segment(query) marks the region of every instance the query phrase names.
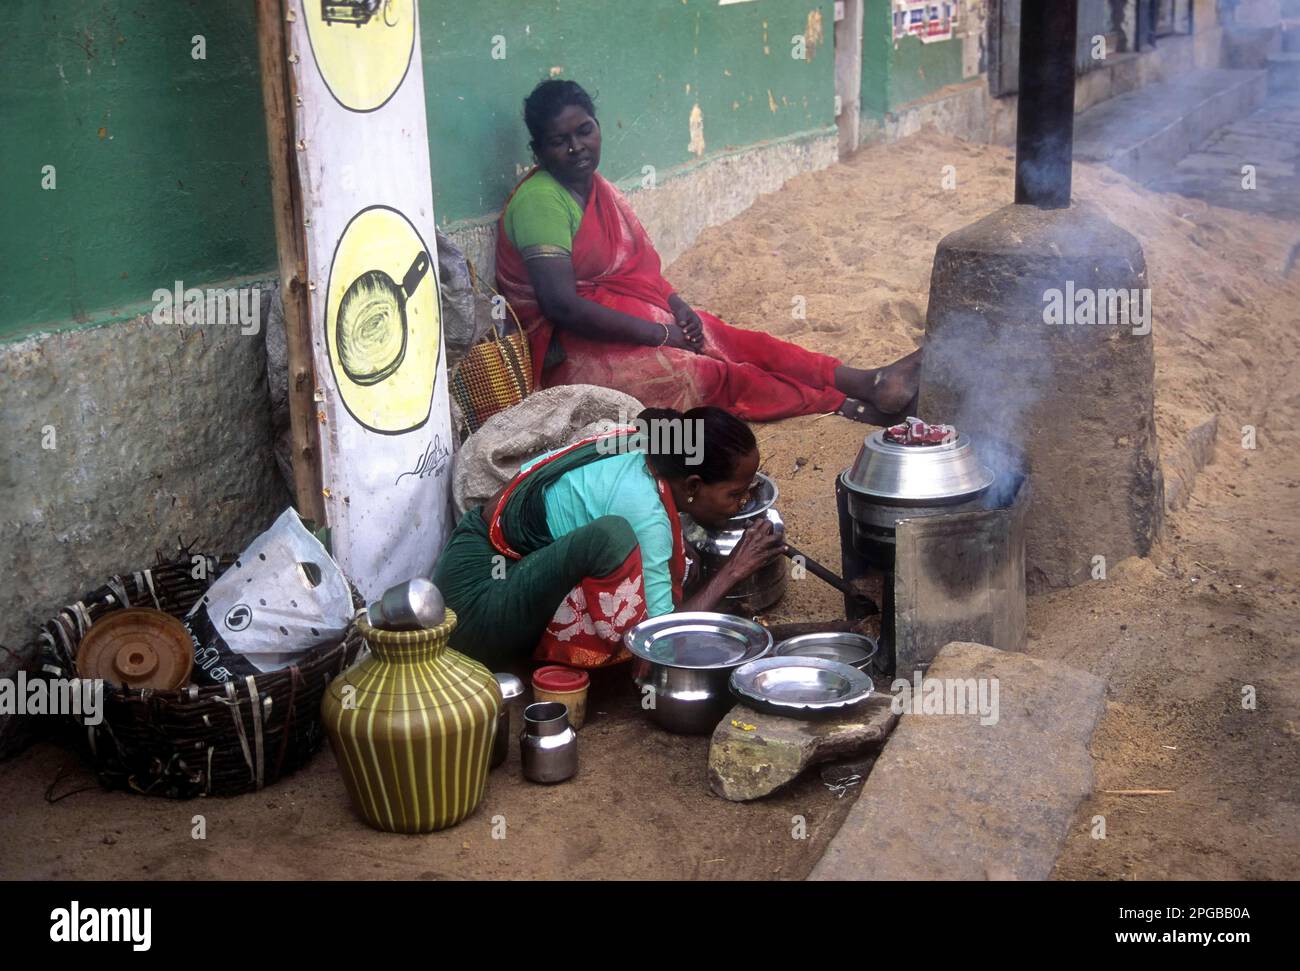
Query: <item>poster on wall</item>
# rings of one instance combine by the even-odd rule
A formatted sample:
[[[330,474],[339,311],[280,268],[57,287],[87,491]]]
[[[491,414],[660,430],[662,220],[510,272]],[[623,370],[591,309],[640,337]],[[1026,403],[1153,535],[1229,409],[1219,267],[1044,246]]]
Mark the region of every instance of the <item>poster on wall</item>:
[[[959,0],[893,0],[893,34],[895,42],[906,36],[917,36],[924,44],[951,39],[959,20]]]
[[[332,553],[367,600],[406,578],[428,576],[449,530],[450,420],[442,337],[430,164],[416,0],[284,0],[297,142],[295,156],[302,199],[312,352],[321,447],[321,478]]]

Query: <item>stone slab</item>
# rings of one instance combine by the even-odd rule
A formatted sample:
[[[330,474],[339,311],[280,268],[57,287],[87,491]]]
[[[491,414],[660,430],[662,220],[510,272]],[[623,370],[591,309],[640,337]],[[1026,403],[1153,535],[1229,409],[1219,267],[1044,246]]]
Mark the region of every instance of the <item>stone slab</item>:
[[[747,801],[763,797],[792,782],[809,766],[854,754],[885,740],[899,718],[891,710],[890,696],[879,692],[849,718],[806,720],[762,713],[739,704],[722,720],[714,732],[710,747],[708,773],[711,789],[721,797],[734,801]]]
[[[1159,81],[1102,102],[1077,116],[1074,131],[1074,155],[1075,159],[1105,163],[1139,182],[1158,177],[1218,128],[1250,113],[1263,102],[1267,87],[1267,74],[1260,70],[1199,69],[1191,71],[1167,81]]]
[[[865,783],[861,795],[809,878],[818,880],[983,879],[1047,879],[1079,804],[1093,789],[1093,764],[1087,746],[1104,708],[1105,685],[1098,677],[1063,665],[964,641],[946,644],[927,673],[927,679],[998,679],[997,721],[983,726],[978,715],[903,714]]]
[[[1217,440],[1219,417],[1214,415],[1191,429],[1165,459],[1165,493],[1167,510],[1175,511],[1185,506],[1193,492],[1196,479],[1200,471],[1214,460]]]

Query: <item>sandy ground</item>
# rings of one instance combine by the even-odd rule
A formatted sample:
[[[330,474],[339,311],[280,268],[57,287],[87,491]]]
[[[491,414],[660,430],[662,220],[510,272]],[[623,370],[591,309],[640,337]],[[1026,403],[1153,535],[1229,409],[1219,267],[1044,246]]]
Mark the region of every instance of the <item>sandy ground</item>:
[[[1076,165],[1075,196],[1095,203],[1142,241],[1150,269],[1155,313],[1158,427],[1163,455],[1178,461],[1184,435],[1214,413],[1221,414],[1217,461],[1203,474],[1189,507],[1170,516],[1166,538],[1151,558],[1112,567],[1109,580],[1031,599],[1029,652],[1089,669],[1109,680],[1109,708],[1094,740],[1098,789],[1169,788],[1167,796],[1129,797],[1099,794],[1081,809],[1056,875],[1063,878],[1300,877],[1300,681],[1294,625],[1300,596],[1300,431],[1300,283],[1278,273],[1299,231],[1294,225],[1144,190],[1108,170]],[[254,797],[173,803],[93,790],[47,806],[43,792],[68,756],[44,744],[0,767],[0,875],[25,877],[242,878],[497,877],[802,878],[850,807],[810,775],[786,793],[756,804],[732,805],[709,794],[703,773],[708,740],[671,737],[643,723],[627,681],[611,673],[594,686],[593,717],[582,733],[582,775],[576,782],[544,789],[520,781],[515,761],[493,775],[484,804],[466,824],[428,838],[371,833],[351,814],[328,750],[301,773]],[[1012,199],[1011,153],[928,134],[860,153],[845,164],[797,178],[731,222],[707,232],[667,273],[684,297],[740,325],[757,326],[860,365],[875,365],[914,348],[922,335],[933,247],[942,236]],[[765,469],[777,478],[791,541],[833,568],[839,563],[832,480],[852,459],[867,428],[835,417],[794,419],[757,428]],[[811,576],[794,584],[772,620],[809,620],[839,615],[840,596]],[[87,784],[88,776],[74,764],[59,791]],[[208,840],[191,839],[191,816],[207,816]],[[1244,451],[1239,429],[1255,424],[1259,447]],[[808,840],[791,838],[794,816],[806,817]],[[945,165],[956,167],[956,189],[941,188]],[[1241,689],[1255,688],[1256,709],[1242,710]],[[505,817],[506,839],[491,838],[494,816]],[[1098,814],[1106,818],[1106,839],[1091,838]]]
[[[1093,741],[1097,790],[1168,789],[1170,794],[1145,797],[1098,794],[1081,808],[1055,875],[1061,878],[1295,878],[1300,876],[1300,639],[1295,631],[1300,593],[1300,275],[1279,275],[1300,233],[1298,225],[1149,191],[1104,168],[1075,165],[1074,199],[1090,201],[1143,242],[1153,292],[1158,434],[1167,468],[1185,462],[1184,435],[1218,413],[1217,461],[1202,474],[1188,508],[1170,515],[1165,538],[1149,560],[1133,559],[1110,571],[1109,580],[1030,599],[1028,652],[1090,670],[1108,680],[1108,710]],[[928,134],[860,154],[832,170],[798,178],[725,226],[710,230],[669,273],[682,294],[736,322],[763,320],[778,333],[856,364],[873,366],[915,347],[922,336],[931,256],[941,236],[1012,200],[1012,153]],[[765,469],[777,477],[791,541],[827,564],[839,562],[831,476],[852,462],[860,432],[839,418],[801,418],[761,428]],[[811,577],[781,605],[779,620],[834,614],[837,595]],[[956,167],[957,189],[945,192],[939,184],[943,165]],[[1256,450],[1242,448],[1242,427],[1256,427]],[[796,296],[806,298],[807,320],[790,316]],[[1242,710],[1242,689],[1255,687],[1256,709]],[[1105,816],[1105,839],[1093,839],[1096,816]],[[797,457],[813,460],[795,474]]]

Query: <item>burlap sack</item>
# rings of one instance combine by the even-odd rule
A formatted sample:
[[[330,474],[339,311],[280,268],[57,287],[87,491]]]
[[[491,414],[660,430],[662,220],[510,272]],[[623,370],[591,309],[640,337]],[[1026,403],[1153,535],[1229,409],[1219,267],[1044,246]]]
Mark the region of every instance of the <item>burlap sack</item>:
[[[538,454],[579,440],[635,417],[644,407],[637,399],[615,390],[589,385],[569,385],[537,391],[519,404],[495,415],[464,442],[454,458],[452,476],[452,497],[457,519],[467,510],[483,503],[510,480],[524,461]]]

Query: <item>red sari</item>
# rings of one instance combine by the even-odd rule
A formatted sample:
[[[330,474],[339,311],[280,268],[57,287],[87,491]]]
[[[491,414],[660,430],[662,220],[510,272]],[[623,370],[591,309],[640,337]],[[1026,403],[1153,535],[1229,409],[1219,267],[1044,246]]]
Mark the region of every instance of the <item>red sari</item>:
[[[537,387],[588,383],[620,390],[637,398],[646,406],[685,409],[701,405],[720,406],[745,419],[762,421],[837,410],[846,396],[834,387],[834,371],[842,362],[763,333],[732,327],[713,315],[697,309],[705,337],[701,353],[673,348],[590,340],[555,327],[541,314],[523,259],[504,229],[504,212],[498,223],[496,259],[498,288],[515,309],[529,337]],[[667,299],[675,292],[662,275],[659,255],[624,196],[597,172],[571,252],[578,296],[640,318],[671,325],[675,320]],[[544,370],[543,364],[553,339],[564,353],[564,362]],[[519,184],[539,170],[534,167]]]

